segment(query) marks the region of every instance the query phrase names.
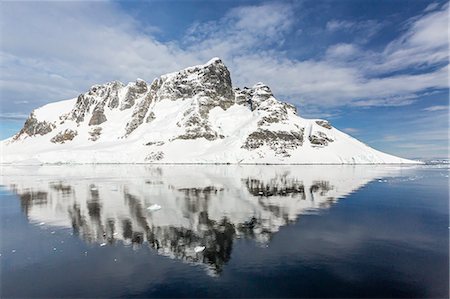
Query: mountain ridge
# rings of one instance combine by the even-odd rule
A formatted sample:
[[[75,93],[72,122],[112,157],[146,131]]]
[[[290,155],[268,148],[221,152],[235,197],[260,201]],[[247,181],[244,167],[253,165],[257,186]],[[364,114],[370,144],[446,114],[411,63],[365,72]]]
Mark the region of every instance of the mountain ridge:
[[[249,88],[233,88],[230,72],[220,58],[214,58],[206,63],[163,75],[149,83],[141,79],[125,84],[115,81],[93,86],[86,92],[73,99],[48,104],[32,111],[21,130],[14,136],[1,142],[3,163],[201,163],[296,164],[355,164],[418,163],[380,152],[371,148],[333,127],[328,121],[320,119],[305,119],[298,116],[296,107],[275,98],[269,86],[260,82]]]

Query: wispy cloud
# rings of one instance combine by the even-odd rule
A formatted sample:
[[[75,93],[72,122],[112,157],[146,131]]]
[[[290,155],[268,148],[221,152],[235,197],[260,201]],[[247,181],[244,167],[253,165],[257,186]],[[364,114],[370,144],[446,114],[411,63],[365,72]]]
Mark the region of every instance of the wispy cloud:
[[[449,106],[443,105],[433,105],[435,106],[430,106],[426,108],[422,109],[425,111],[431,112],[440,111],[444,111],[449,109]]]
[[[347,128],[340,129],[343,131],[349,134],[355,134],[355,135],[359,133],[360,131],[360,130],[356,128],[349,127]]]
[[[0,111],[0,120],[25,120],[28,116],[28,114],[22,113],[1,113]]]
[[[230,67],[235,85],[252,85],[259,80],[268,83],[279,98],[287,98],[295,104],[331,108],[346,106],[399,106],[411,104],[422,93],[431,89],[448,88],[448,43],[446,30],[448,22],[447,6],[430,9],[422,15],[407,22],[404,33],[378,52],[363,50],[358,44],[342,43],[331,46],[323,57],[305,60],[287,56],[282,47],[290,33],[298,31],[292,3],[270,3],[237,7],[228,11],[221,19],[205,22],[198,22],[192,25],[181,40],[162,43],[157,40],[151,31],[142,32],[134,19],[119,9],[114,2],[95,2],[9,3],[2,3],[0,23],[2,36],[0,67],[0,86],[2,99],[12,99],[17,102],[28,101],[34,105],[75,96],[93,84],[113,80],[131,81],[138,77],[150,80],[159,75],[191,65],[205,62],[213,56],[221,56]],[[327,25],[328,30],[353,30],[379,26],[374,20],[361,22],[332,20]],[[11,106],[10,111],[15,109],[12,102],[6,103],[2,101],[2,106]],[[420,67],[416,72],[407,72],[408,67]],[[17,23],[17,19],[28,20]],[[430,70],[424,66],[434,66]]]
[[[326,30],[333,33],[337,31],[344,31],[348,33],[363,32],[366,38],[370,38],[380,30],[383,28],[384,24],[385,23],[373,20],[354,21],[346,20],[339,20],[335,19],[327,22],[326,25]]]
[[[432,11],[439,7],[439,3],[434,2],[434,3],[429,4],[425,9],[424,12],[427,12]]]
[[[402,139],[399,136],[395,135],[386,135],[384,136],[383,137],[383,141],[392,142],[396,142]]]

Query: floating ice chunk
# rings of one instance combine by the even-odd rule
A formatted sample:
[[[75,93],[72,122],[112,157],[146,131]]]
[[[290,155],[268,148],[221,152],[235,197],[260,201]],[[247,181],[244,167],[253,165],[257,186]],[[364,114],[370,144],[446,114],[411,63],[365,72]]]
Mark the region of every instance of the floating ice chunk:
[[[53,250],[54,251],[58,250],[54,247]]]
[[[205,250],[205,246],[196,246],[194,249],[194,251],[195,253],[199,253]]]
[[[162,208],[161,207],[161,206],[157,204],[152,204],[154,205],[149,206],[147,209],[151,211],[156,211]]]
[[[100,246],[102,247],[108,245],[105,243],[101,243]]]
[[[14,249],[10,252],[15,253],[17,251]]]
[[[40,222],[38,225],[40,226],[45,225],[45,222]]]

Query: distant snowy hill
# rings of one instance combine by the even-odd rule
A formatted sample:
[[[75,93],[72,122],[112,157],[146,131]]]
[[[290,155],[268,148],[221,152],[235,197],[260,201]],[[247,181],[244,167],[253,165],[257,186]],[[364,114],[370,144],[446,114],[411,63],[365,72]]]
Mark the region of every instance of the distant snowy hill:
[[[229,71],[219,58],[214,58],[205,64],[188,68],[181,71],[164,75],[149,84],[140,79],[127,85],[115,81],[101,85],[92,86],[89,91],[73,99],[49,104],[33,111],[20,131],[14,136],[1,142],[3,163],[272,163],[289,164],[300,163],[323,164],[371,164],[394,163],[418,163],[379,152],[331,126],[328,121],[317,119],[305,119],[298,116],[294,106],[276,99],[267,85],[259,83],[250,88],[233,88]]]

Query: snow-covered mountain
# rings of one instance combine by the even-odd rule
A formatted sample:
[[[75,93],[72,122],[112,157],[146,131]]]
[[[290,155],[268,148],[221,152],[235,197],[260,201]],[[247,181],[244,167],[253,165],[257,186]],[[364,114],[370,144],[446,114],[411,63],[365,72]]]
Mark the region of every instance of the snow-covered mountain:
[[[149,84],[140,79],[127,85],[115,81],[101,85],[92,86],[89,91],[73,99],[49,104],[35,110],[30,115],[20,132],[1,143],[3,163],[204,163],[272,163],[289,164],[293,163],[340,164],[417,163],[377,151],[338,130],[325,120],[301,118],[293,105],[276,100],[267,84],[258,83],[251,88],[233,88],[229,71],[219,58],[214,58],[205,64],[187,68],[181,71],[164,75]]]
[[[10,165],[4,166],[0,178],[0,185],[17,195],[23,211],[30,222],[49,232],[59,229],[70,229],[84,241],[98,246],[121,243],[152,248],[159,254],[191,263],[206,265],[211,274],[218,274],[230,258],[235,239],[240,238],[252,239],[263,245],[269,245],[271,239],[282,227],[295,222],[305,214],[315,214],[374,180],[396,177],[404,170],[404,166],[340,165],[133,165],[67,165],[22,166]]]

